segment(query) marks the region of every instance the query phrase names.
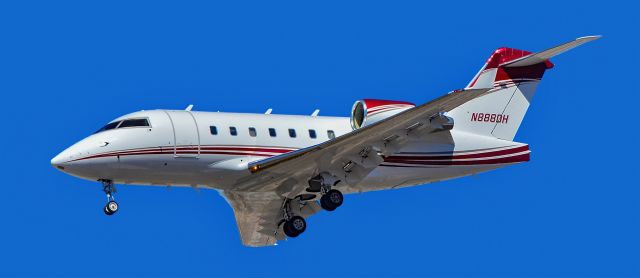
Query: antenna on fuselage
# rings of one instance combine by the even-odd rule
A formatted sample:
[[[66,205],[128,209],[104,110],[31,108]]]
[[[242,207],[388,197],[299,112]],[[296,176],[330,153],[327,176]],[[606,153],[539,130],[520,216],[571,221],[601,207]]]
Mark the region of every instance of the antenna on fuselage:
[[[192,111],[192,109],[194,105],[193,104],[189,104],[187,108],[185,108],[185,111]]]
[[[267,110],[264,114],[268,115],[272,113],[273,109],[271,108],[267,109]]]
[[[318,115],[320,111],[320,109],[316,109],[311,115],[313,117],[319,116]]]

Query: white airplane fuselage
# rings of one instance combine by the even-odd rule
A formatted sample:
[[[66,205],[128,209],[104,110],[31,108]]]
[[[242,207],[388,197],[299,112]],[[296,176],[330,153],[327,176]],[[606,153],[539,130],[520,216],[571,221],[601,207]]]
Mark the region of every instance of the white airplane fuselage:
[[[252,174],[247,167],[248,163],[318,144],[331,138],[347,134],[353,130],[348,117],[307,116],[184,111],[172,110],[153,110],[136,112],[116,119],[111,123],[129,119],[147,119],[149,126],[121,127],[95,133],[70,147],[54,158],[51,163],[59,169],[74,176],[89,180],[110,180],[117,184],[202,187],[223,190],[232,189],[237,180]],[[454,130],[434,133],[426,139],[413,140],[394,155],[386,157],[384,163],[379,166],[357,185],[344,185],[340,190],[349,193],[410,186],[454,178],[495,169],[508,165],[529,160],[529,145],[461,131]],[[290,134],[290,130],[295,130],[295,137]],[[270,134],[270,129],[274,129],[276,134]],[[235,136],[231,133],[235,127]]]

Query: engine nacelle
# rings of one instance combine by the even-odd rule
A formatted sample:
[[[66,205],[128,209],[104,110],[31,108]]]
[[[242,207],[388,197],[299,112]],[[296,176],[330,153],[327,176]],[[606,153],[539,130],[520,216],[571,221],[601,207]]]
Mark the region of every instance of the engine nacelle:
[[[351,125],[354,130],[374,123],[394,115],[411,108],[415,107],[415,104],[409,102],[388,100],[366,99],[356,101],[352,108],[351,117]]]

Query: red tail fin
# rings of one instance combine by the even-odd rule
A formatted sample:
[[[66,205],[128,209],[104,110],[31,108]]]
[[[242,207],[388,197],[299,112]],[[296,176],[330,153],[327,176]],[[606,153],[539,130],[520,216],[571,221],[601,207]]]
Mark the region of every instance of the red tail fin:
[[[532,55],[532,52],[512,48],[502,47],[494,51],[480,71],[469,84],[466,88],[493,88],[504,83],[508,83],[524,81],[539,80],[541,79],[546,69],[552,68],[553,64],[548,60],[538,63],[521,67],[508,67],[504,65],[522,58]]]
[[[552,57],[590,41],[600,38],[599,36],[588,36],[579,38],[570,42],[536,53],[527,51],[504,47],[497,49],[489,58],[483,67],[469,84],[467,88],[479,89],[480,88],[492,88],[502,85],[502,83],[516,83],[520,81],[535,80],[540,80],[546,70],[555,66],[548,60]]]

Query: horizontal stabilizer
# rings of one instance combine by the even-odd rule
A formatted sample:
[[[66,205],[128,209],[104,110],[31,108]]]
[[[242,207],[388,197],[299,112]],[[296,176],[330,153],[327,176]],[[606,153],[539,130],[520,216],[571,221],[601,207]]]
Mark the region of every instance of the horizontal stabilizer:
[[[582,37],[570,42],[554,47],[538,53],[533,53],[523,57],[504,63],[499,66],[503,67],[521,67],[533,65],[545,62],[547,60],[557,55],[583,44],[600,38],[602,36],[585,36],[587,37]]]

